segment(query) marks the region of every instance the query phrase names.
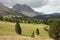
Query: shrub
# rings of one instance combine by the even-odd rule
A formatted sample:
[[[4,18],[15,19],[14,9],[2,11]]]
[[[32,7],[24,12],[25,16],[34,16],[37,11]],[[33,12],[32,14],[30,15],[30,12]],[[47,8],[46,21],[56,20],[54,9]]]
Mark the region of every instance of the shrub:
[[[48,32],[49,30],[48,26],[44,27],[44,30]]]
[[[54,20],[49,24],[50,26],[49,31],[49,35],[50,37],[55,39],[56,40],[60,40],[59,37],[60,39],[60,20]]]
[[[33,32],[31,36],[33,39],[35,37],[35,33]]]
[[[41,34],[39,33],[39,29],[37,27],[36,31],[37,35]]]
[[[18,21],[15,26],[16,33],[20,35],[22,34],[22,30],[20,25]]]
[[[3,16],[1,14],[0,16],[0,20],[3,20]]]

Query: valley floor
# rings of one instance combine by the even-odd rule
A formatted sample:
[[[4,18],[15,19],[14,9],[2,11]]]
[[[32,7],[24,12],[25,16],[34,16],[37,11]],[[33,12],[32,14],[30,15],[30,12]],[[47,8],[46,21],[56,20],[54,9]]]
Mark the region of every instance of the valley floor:
[[[4,35],[6,36],[2,35],[4,36],[0,36],[0,40],[53,40],[50,38],[39,38],[41,37],[35,38],[27,37],[19,35],[12,36],[6,35],[8,36]]]

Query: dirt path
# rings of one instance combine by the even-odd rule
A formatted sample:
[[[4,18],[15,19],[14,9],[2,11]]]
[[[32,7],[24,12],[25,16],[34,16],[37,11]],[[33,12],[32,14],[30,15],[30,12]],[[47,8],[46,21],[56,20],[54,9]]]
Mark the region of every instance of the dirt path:
[[[15,36],[0,36],[0,40],[53,40],[49,38],[34,38],[22,36],[17,36],[19,35]]]

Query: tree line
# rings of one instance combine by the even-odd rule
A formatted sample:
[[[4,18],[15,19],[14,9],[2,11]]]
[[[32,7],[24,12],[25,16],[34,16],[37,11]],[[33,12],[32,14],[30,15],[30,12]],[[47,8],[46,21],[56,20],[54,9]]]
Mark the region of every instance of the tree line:
[[[0,20],[5,21],[12,22],[16,22],[16,20],[20,22],[21,23],[33,23],[40,24],[42,20],[40,19],[33,18],[24,16],[22,17],[18,16],[14,16],[8,17],[10,16],[5,17],[1,15],[0,16]]]

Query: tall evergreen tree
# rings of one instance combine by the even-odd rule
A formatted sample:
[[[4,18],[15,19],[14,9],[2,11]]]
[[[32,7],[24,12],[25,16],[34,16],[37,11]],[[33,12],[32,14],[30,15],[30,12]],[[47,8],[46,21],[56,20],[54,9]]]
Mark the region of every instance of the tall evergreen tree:
[[[37,27],[36,31],[37,35],[41,34],[39,33],[39,29]]]
[[[22,34],[22,30],[20,25],[19,22],[16,22],[15,29],[16,33],[20,35]]]

